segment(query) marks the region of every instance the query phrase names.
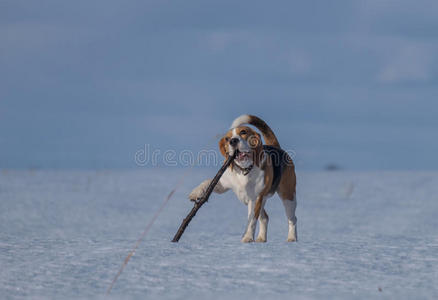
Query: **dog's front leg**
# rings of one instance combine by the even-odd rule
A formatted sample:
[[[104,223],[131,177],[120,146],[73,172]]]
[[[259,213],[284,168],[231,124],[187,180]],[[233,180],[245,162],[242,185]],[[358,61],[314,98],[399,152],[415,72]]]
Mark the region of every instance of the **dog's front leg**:
[[[191,201],[196,201],[202,198],[206,191],[212,179],[208,179],[202,182],[202,183],[192,190],[188,197]],[[215,187],[213,191],[217,193],[221,194],[227,191],[230,188],[226,188],[220,180]]]
[[[256,226],[256,220],[254,211],[255,205],[255,201],[253,200],[249,200],[248,203],[248,221],[246,229],[241,241],[241,242],[245,243],[254,242],[254,238]]]

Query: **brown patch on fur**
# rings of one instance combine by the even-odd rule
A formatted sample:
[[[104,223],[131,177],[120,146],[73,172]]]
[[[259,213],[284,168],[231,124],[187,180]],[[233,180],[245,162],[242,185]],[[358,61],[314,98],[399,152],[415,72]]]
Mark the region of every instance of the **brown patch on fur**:
[[[261,193],[258,197],[257,197],[255,206],[254,211],[254,215],[255,219],[258,219],[260,214],[262,202],[263,202],[263,197]]]
[[[270,127],[261,119],[256,116],[250,115],[249,114],[249,119],[250,119],[248,123],[254,126],[262,132],[264,140],[265,140],[265,144],[268,145],[274,146],[280,148],[280,145],[274,133]]]
[[[283,172],[279,185],[277,189],[277,192],[281,198],[282,199],[290,200],[294,200],[295,199],[296,189],[296,179],[295,168],[291,158],[287,155],[287,164],[284,171]]]
[[[261,209],[264,196],[268,194],[272,185],[273,179],[273,171],[272,162],[270,156],[267,156],[264,165],[260,168],[265,171],[264,184],[264,188],[257,197],[254,209],[254,215],[256,219],[258,219],[260,214]]]
[[[231,131],[228,131],[222,139],[220,139],[219,144],[219,148],[222,155],[227,159],[229,155],[228,156],[227,145],[229,142],[230,137],[231,139],[232,133]],[[229,168],[233,171],[233,167],[234,161],[230,164]]]
[[[219,148],[222,155],[227,158],[228,156],[227,152],[226,151],[226,141],[224,136],[219,142]]]
[[[228,131],[225,135],[219,142],[219,148],[222,155],[226,158],[228,158],[228,154],[226,146],[230,139],[232,135],[232,132],[230,131]]]

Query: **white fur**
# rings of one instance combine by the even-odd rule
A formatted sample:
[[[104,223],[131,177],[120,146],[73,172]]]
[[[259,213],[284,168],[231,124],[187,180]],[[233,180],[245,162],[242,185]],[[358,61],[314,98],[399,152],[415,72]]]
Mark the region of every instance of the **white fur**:
[[[288,242],[292,242],[297,241],[297,234],[296,227],[297,219],[295,215],[296,205],[297,201],[295,196],[293,201],[286,199],[282,199],[288,221],[288,236],[287,240]]]
[[[243,124],[248,124],[248,123],[250,120],[250,116],[248,115],[241,115],[233,121],[231,126],[230,129],[238,127],[242,125]]]
[[[256,166],[254,166],[250,173],[245,176],[239,169],[235,168],[232,171],[229,167],[224,173],[219,182],[221,186],[228,189],[232,189],[240,201],[247,205],[251,201],[255,201],[258,195],[260,194],[264,187],[264,171]]]

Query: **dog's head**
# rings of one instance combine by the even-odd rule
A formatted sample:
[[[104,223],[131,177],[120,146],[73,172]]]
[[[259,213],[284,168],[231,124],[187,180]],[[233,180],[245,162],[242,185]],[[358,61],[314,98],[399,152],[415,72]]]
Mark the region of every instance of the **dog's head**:
[[[260,155],[262,147],[262,142],[260,134],[255,131],[251,128],[247,126],[240,126],[235,128],[230,129],[225,135],[219,142],[219,147],[222,154],[226,158],[236,152],[236,156],[235,161],[241,168],[246,168],[254,164],[259,165]]]

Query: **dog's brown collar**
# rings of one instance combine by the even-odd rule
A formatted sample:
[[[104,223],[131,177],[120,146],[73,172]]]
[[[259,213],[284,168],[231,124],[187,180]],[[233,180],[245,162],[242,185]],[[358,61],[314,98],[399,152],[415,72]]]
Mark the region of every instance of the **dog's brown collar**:
[[[244,176],[248,175],[251,170],[252,170],[253,166],[254,165],[248,166],[250,167],[244,168],[240,167],[237,163],[234,163],[234,167],[235,166],[242,171],[242,172]]]

